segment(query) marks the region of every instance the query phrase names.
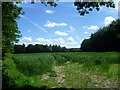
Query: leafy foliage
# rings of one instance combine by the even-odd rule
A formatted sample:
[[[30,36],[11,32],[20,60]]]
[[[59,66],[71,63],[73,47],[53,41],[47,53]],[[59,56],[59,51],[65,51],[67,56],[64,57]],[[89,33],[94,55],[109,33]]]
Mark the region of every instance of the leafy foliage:
[[[76,9],[78,10],[78,14],[79,12],[81,16],[87,14],[89,14],[90,11],[93,11],[93,9],[97,9],[95,10],[99,11],[101,6],[112,7],[110,8],[115,8],[115,5],[113,1],[107,1],[107,2],[103,0],[103,2],[99,2],[95,1],[97,2],[92,2],[92,0],[85,0],[81,1],[81,0],[78,2],[78,0],[77,0],[74,2],[74,6],[78,7]]]
[[[20,18],[19,14],[20,15],[23,14],[22,9],[23,8],[18,7],[14,4],[11,2],[3,2],[2,5],[2,10],[3,8],[2,13],[2,49],[3,57],[5,53],[8,53],[13,52],[13,46],[14,42],[18,42],[18,38],[20,37],[20,31],[18,29],[16,19]]]
[[[57,6],[59,5],[55,3],[55,0],[50,1],[52,0],[40,0],[40,2],[46,6],[48,5],[56,7]],[[35,0],[31,0],[31,4],[34,4],[35,2]],[[56,0],[56,1],[57,1],[58,0]]]
[[[60,44],[59,46],[57,45],[51,45],[47,46],[49,45],[36,44],[34,45],[30,44],[26,47],[25,48],[25,44],[21,45],[14,45],[14,53],[35,53],[48,52],[67,52],[67,48],[65,47],[60,47]],[[78,49],[79,49],[79,48],[78,47]]]
[[[98,30],[96,33],[90,35],[92,36],[88,39],[86,39],[82,42],[81,46],[81,50],[84,51],[90,51],[94,52],[105,51],[120,51],[120,44],[117,42],[120,42],[120,36],[119,38],[120,34],[120,29],[119,31],[120,25],[120,20],[115,20],[117,21],[114,21],[108,26]]]
[[[88,13],[94,10],[92,9],[96,9],[98,12],[100,9],[100,7],[104,6],[108,8],[115,8],[115,4],[114,1],[110,1],[112,0],[108,1],[104,0],[100,1],[95,0],[97,1],[95,2],[92,0],[75,0],[74,5],[74,6],[78,7],[75,9],[77,9],[79,14],[82,16],[86,15],[84,14],[90,14]],[[55,2],[60,0],[43,0],[45,1],[40,0],[40,2],[46,6],[49,5],[55,7],[59,5]],[[31,0],[31,3],[33,4],[36,2],[33,0]]]

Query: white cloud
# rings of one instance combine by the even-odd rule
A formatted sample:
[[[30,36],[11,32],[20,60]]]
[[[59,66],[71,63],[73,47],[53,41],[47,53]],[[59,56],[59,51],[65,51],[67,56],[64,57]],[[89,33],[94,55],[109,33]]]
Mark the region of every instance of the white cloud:
[[[108,26],[112,21],[116,21],[115,20],[112,16],[107,16],[109,17],[105,17],[105,21],[104,22],[105,26]]]
[[[65,23],[58,23],[47,21],[47,23],[43,26],[48,27],[62,26],[67,26],[67,24]]]
[[[80,46],[81,45],[77,42],[68,42],[66,45],[67,48],[79,48]]]
[[[64,44],[65,43],[63,39],[64,38],[57,38],[59,39],[55,39],[53,40],[62,44]]]
[[[28,30],[28,32],[31,32],[31,30]]]
[[[54,12],[55,11],[49,10],[47,10],[44,12],[50,14]]]
[[[34,42],[32,43],[33,45],[38,44],[43,44],[40,42]]]
[[[71,32],[75,30],[77,30],[72,26],[70,26],[70,31],[68,32]]]
[[[52,39],[47,39],[41,38],[37,38],[36,41],[44,42],[48,43],[52,43]]]
[[[82,27],[90,30],[98,30],[99,28],[99,27],[95,25],[96,26],[90,25],[92,26],[86,26]]]
[[[74,32],[72,31],[77,30],[72,26],[70,26],[69,29],[70,30],[66,32]]]
[[[85,31],[84,33],[88,34],[86,33],[89,33]]]
[[[61,47],[72,48],[80,48],[80,45],[78,44],[74,45],[60,45]]]
[[[68,48],[80,48],[80,43],[76,42],[68,42],[64,44],[61,44],[60,46]]]
[[[66,44],[70,45],[69,44],[71,45],[78,44],[78,42],[69,42]]]
[[[70,43],[68,40],[64,40],[63,38],[49,39],[41,38],[37,38],[36,41],[31,42],[23,41],[22,41],[16,44],[21,44],[22,46],[23,42],[26,46],[29,44],[33,44],[33,45],[37,44],[41,44],[46,45],[47,44],[48,45],[52,44],[50,45],[56,45],[54,44],[59,45],[62,47],[66,46],[64,47],[69,48],[80,48],[80,44],[82,41],[83,40],[80,41],[79,39],[79,42],[77,42],[73,39],[69,39],[72,41]],[[70,36],[69,38],[71,38]]]
[[[67,36],[68,34],[63,32],[57,31],[55,33],[56,35]]]
[[[19,41],[32,41],[31,37],[24,37]]]
[[[67,40],[70,42],[76,41],[72,38],[74,37],[69,37]]]

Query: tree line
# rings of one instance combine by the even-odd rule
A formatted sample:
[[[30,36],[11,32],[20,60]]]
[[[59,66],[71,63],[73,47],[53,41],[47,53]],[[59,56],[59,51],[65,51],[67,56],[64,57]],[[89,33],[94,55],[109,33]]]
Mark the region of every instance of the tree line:
[[[21,45],[14,45],[14,53],[34,53],[49,52],[81,52],[79,51],[86,52],[102,52],[115,51],[119,52],[120,50],[120,42],[119,44],[120,40],[120,19],[119,19],[115,21],[114,21],[109,25],[100,29],[96,32],[93,35],[92,33],[89,39],[84,39],[82,43],[80,48],[71,48],[69,49],[65,47],[61,47],[60,45],[51,45],[47,46],[49,45],[36,44],[34,45],[30,44],[26,47],[25,48],[25,44]]]
[[[120,42],[119,44],[120,40],[120,19],[119,19],[115,21],[114,21],[109,25],[106,27],[104,27],[100,29],[96,32],[93,34],[92,33],[89,39],[86,39],[82,42],[81,47],[81,51],[95,52],[99,52],[112,51],[120,51]]]
[[[22,45],[16,45],[15,43],[14,48],[14,53],[36,53],[49,52],[76,52],[80,51],[80,48],[73,48],[67,49],[66,47],[62,47],[59,45],[51,45],[47,46],[49,45],[36,44],[34,45],[30,44],[26,46],[25,46],[24,42]]]

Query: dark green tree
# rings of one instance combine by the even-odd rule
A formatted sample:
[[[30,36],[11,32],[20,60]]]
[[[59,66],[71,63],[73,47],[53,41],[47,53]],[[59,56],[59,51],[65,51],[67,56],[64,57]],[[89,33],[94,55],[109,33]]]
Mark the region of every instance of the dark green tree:
[[[4,57],[5,53],[11,53],[9,52],[13,53],[13,44],[16,42],[18,42],[18,38],[20,37],[20,30],[19,32],[16,20],[21,17],[19,15],[23,14],[22,9],[23,8],[18,7],[14,4],[11,2],[3,2],[2,5],[2,53]]]
[[[82,15],[89,14],[89,12],[93,11],[95,8],[98,12],[99,11],[101,6],[109,7],[114,8],[115,8],[115,4],[112,0],[108,1],[103,0],[103,2],[96,0],[96,2],[93,2],[93,0],[75,0],[74,5],[74,6],[78,7],[75,9],[77,9],[79,14]]]
[[[44,50],[45,48],[44,52],[51,52],[51,47],[47,46],[49,45],[44,45]]]
[[[14,45],[14,53],[25,53],[26,52],[25,49],[25,44],[21,44],[23,45]]]
[[[110,51],[120,51],[120,43],[119,45],[120,39],[120,28],[119,30],[120,26],[120,21],[119,19],[115,21],[114,21],[109,25],[107,27],[103,27],[103,28],[98,30],[96,33],[90,35],[92,36],[88,39],[86,39],[82,42],[81,46],[81,50],[84,51],[91,51],[95,52]]]
[[[23,54],[26,50],[25,49],[25,44],[23,42],[22,47],[22,52]]]
[[[41,48],[39,44],[35,44],[34,49],[35,54],[36,53],[40,53],[41,52]]]
[[[35,50],[34,45],[30,44],[26,47],[26,52],[29,53],[34,53]]]
[[[104,6],[110,8],[115,8],[115,5],[114,0],[107,0],[109,1],[103,0],[102,1],[98,0],[94,1],[96,0],[92,1],[94,0],[75,0],[74,5],[75,7],[76,5],[76,8],[79,14],[82,16],[86,14],[89,14],[89,12],[93,11],[95,8],[98,12],[100,9],[100,7]],[[46,6],[49,5],[55,7],[59,5],[57,4],[56,3],[55,1],[57,0],[51,0],[53,1],[49,0],[43,0],[45,1],[41,0],[39,1]],[[31,3],[33,4],[36,2],[33,0],[31,0]]]
[[[61,50],[63,52],[67,52],[67,48],[66,47],[62,47]]]
[[[52,51],[52,45],[50,43],[49,47],[51,53]]]
[[[91,49],[91,44],[90,39],[87,39],[83,40],[83,41],[81,45],[81,50],[85,52],[88,51],[92,50]]]

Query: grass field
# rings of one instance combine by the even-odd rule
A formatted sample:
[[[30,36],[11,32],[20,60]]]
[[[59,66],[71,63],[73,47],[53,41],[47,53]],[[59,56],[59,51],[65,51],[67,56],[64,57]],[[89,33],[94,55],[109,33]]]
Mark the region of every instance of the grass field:
[[[118,70],[120,60],[119,59],[119,53],[115,52],[69,52],[65,53],[41,53],[21,54],[16,54],[12,55],[8,54],[6,57],[6,59],[3,63],[3,68],[5,77],[9,79],[8,85],[9,83],[10,87],[36,87],[41,88],[39,87],[46,88],[118,88],[119,81],[118,77],[120,74],[119,68]]]

